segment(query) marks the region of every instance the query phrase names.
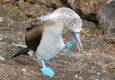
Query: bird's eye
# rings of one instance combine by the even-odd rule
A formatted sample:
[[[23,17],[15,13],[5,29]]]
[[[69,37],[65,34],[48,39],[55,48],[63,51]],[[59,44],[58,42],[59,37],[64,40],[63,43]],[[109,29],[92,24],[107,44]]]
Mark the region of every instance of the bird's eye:
[[[70,30],[71,33],[73,33],[73,30]]]

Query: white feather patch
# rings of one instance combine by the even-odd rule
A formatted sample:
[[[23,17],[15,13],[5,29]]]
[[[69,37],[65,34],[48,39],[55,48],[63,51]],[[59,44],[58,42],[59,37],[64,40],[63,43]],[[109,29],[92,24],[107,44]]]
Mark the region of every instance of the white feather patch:
[[[18,44],[12,43],[12,45],[16,45],[15,46],[27,48],[27,46]]]

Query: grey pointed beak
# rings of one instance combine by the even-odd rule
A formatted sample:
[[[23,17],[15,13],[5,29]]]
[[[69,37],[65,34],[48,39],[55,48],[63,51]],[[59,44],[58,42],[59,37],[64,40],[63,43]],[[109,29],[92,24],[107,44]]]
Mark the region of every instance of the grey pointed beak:
[[[82,45],[80,39],[80,32],[73,32],[75,31],[71,32],[72,33],[77,45],[77,47],[79,51],[80,54],[80,50],[83,50]]]

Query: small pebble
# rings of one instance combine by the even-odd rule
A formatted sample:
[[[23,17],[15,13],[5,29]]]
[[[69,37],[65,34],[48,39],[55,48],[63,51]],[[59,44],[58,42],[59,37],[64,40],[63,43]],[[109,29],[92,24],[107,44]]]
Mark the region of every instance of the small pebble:
[[[4,60],[2,61],[6,60],[4,58],[0,56],[0,60]]]
[[[99,75],[101,75],[101,73],[99,72],[96,73]]]
[[[78,75],[76,73],[75,77],[78,78]]]
[[[27,69],[23,69],[21,70],[25,72],[26,70]]]
[[[1,18],[0,16],[0,22],[4,21],[3,20],[2,16]]]
[[[4,38],[0,36],[0,40],[2,40]]]

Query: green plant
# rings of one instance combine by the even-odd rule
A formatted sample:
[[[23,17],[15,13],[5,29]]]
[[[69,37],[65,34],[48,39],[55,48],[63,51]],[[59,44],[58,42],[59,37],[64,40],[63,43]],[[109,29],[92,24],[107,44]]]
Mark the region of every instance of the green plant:
[[[94,1],[97,2],[97,0]]]
[[[29,22],[27,21],[22,21],[22,24],[28,25]]]
[[[14,56],[11,60],[11,56],[9,52],[9,60],[13,62],[14,62]]]
[[[26,14],[28,12],[26,11],[27,12],[22,12],[22,14]]]
[[[6,60],[5,57],[6,59],[5,51],[3,47],[4,57],[4,61]]]
[[[86,3],[86,7],[87,6],[90,4]]]
[[[17,9],[20,7],[16,6]]]
[[[12,62],[14,62],[14,56],[12,59]]]
[[[27,14],[24,12],[22,12],[22,14]]]
[[[16,9],[14,8],[11,9],[11,12],[15,12],[19,10],[17,9],[20,7],[16,6]]]
[[[11,62],[11,57],[9,52],[9,58]]]
[[[18,10],[14,9],[11,9],[12,12],[16,12]]]
[[[13,62],[14,62],[14,57],[11,59],[10,53],[8,53],[9,55],[9,60]],[[4,53],[6,53],[3,47],[4,57],[4,62],[6,59],[6,54]]]

